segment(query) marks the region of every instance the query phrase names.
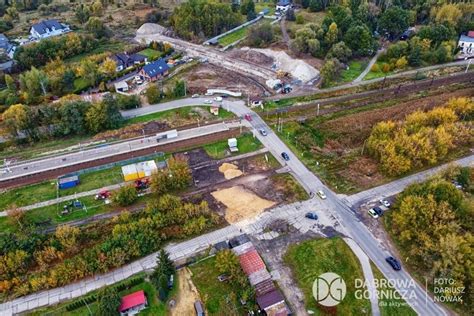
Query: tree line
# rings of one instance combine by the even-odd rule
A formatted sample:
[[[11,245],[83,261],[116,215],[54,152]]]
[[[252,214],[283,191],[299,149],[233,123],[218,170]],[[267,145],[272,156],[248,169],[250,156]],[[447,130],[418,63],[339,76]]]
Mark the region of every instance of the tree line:
[[[81,228],[70,227],[66,225],[58,227],[55,233],[50,235],[41,235],[25,229],[15,233],[4,234],[0,238],[0,292],[6,297],[11,298],[50,288],[59,287],[86,277],[103,273],[158,250],[165,240],[189,237],[200,233],[220,223],[220,217],[211,211],[205,201],[198,203],[186,203],[176,196],[163,195],[149,202],[144,211],[132,214],[125,212],[107,222],[100,222]],[[156,274],[153,282],[161,285],[161,274]]]
[[[472,314],[472,286],[473,282],[472,265],[474,258],[472,250],[472,245],[474,241],[473,230],[473,211],[469,201],[472,197],[472,191],[473,169],[468,167],[460,168],[449,168],[445,173],[422,183],[417,183],[409,186],[398,196],[392,211],[388,212],[385,221],[385,226],[400,247],[404,262],[422,276],[426,277],[432,290],[434,278],[442,278],[451,280],[455,283],[449,285],[450,289],[464,287],[464,293],[435,293],[435,296],[447,296],[460,295],[464,302],[456,306],[468,314]],[[454,179],[461,180],[464,192],[458,189],[450,182]]]
[[[426,112],[416,111],[410,114],[402,121],[398,122],[388,121],[377,123],[373,128],[367,142],[367,147],[371,155],[379,161],[381,169],[390,176],[397,176],[418,168],[429,165],[433,165],[444,159],[453,149],[472,145],[472,122],[474,114],[474,102],[468,98],[451,99],[446,105]]]
[[[58,102],[32,107],[22,104],[16,104],[9,107],[1,116],[2,121],[0,125],[2,134],[14,141],[19,142],[32,142],[44,139],[68,136],[94,134],[106,130],[118,128],[121,124],[122,118],[120,111],[121,108],[134,107],[138,105],[138,101],[137,97],[115,96],[110,93],[104,96],[102,101],[95,103],[83,101],[77,96],[69,96],[62,99]]]

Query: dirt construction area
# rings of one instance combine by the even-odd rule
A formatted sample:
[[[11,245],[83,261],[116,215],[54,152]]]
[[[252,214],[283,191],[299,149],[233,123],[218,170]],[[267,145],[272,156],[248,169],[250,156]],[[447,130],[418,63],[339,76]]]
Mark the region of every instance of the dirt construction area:
[[[257,195],[241,186],[235,186],[230,188],[218,190],[211,193],[214,198],[226,206],[225,219],[232,224],[248,218],[252,218],[259,215],[261,213],[266,209],[275,205],[275,202],[263,199],[258,196]]]
[[[199,293],[196,288],[192,281],[191,272],[188,268],[184,268],[177,271],[179,288],[175,306],[170,308],[170,316],[195,315],[194,302],[200,299]]]
[[[209,88],[220,89],[224,89],[232,91],[241,91],[245,93],[249,93],[251,97],[263,97],[265,90],[262,85],[254,79],[229,70],[206,63],[197,65],[191,69],[192,70],[179,75],[180,79],[186,81],[188,89],[191,95],[195,93],[204,94]]]

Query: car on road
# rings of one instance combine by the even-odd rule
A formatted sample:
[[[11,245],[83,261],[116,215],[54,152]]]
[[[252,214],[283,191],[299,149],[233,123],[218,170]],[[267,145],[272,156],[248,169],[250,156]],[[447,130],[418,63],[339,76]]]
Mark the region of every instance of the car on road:
[[[199,96],[199,94],[194,94],[193,93],[192,98],[198,98]]]
[[[215,96],[214,101],[218,102],[222,102],[223,100],[223,98],[219,96],[220,97],[216,97]]]
[[[379,202],[384,206],[388,208],[391,206],[390,202],[388,200],[384,199],[380,199]]]
[[[252,118],[250,114],[245,114],[244,116],[246,120],[250,122],[251,120],[252,122]]]
[[[208,99],[207,99],[203,102],[206,104],[212,104],[212,101]]]
[[[312,212],[309,212],[305,214],[305,217],[309,219],[316,220],[318,219],[318,217],[316,213]]]
[[[368,214],[372,217],[375,218],[375,219],[379,217],[379,216],[376,211],[372,208],[368,210]]]
[[[282,152],[281,154],[282,158],[286,161],[289,161],[290,159],[289,155],[285,152]]]
[[[323,200],[327,198],[327,197],[323,191],[322,190],[318,190],[320,191],[317,191],[317,195],[322,199],[323,199]]]
[[[389,263],[392,268],[397,271],[401,270],[401,266],[397,259],[391,256],[390,256],[385,259],[387,263]]]
[[[266,130],[262,128],[262,129],[259,130],[259,133],[263,136],[267,136],[267,134]]]

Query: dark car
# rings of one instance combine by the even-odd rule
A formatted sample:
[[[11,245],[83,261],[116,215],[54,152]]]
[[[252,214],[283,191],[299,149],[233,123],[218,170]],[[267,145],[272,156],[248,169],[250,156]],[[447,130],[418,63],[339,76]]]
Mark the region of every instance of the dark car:
[[[373,207],[373,209],[378,216],[382,216],[383,215],[383,211],[380,207],[376,206],[377,207]]]
[[[281,155],[285,161],[289,161],[290,160],[289,156],[286,152],[282,152]]]
[[[312,212],[309,212],[305,214],[305,217],[309,219],[316,220],[318,219],[318,217],[316,213]]]
[[[396,258],[389,256],[391,257],[387,257],[386,260],[391,266],[394,270],[398,271],[401,270],[401,266],[397,259],[394,259]]]

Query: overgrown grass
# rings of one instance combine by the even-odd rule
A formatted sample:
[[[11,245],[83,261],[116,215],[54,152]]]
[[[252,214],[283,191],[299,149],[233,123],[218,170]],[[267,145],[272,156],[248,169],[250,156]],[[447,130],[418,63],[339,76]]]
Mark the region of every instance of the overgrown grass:
[[[304,294],[304,301],[306,310],[311,310],[320,315],[332,315],[337,313],[339,315],[370,315],[371,311],[370,302],[366,299],[357,299],[355,295],[356,290],[355,283],[355,279],[363,279],[363,273],[357,258],[340,237],[328,239],[318,239],[305,241],[297,245],[291,245],[284,257],[284,262],[291,268],[293,277]],[[322,308],[322,306],[317,304],[312,291],[313,283],[317,277],[326,272],[332,272],[337,274],[342,277],[346,284],[347,290],[346,296],[336,308]]]
[[[394,295],[395,291],[392,287],[380,287],[376,289],[380,291],[380,292],[389,293],[388,297],[392,297],[394,298],[379,297],[379,307],[381,316],[414,316],[418,314],[410,307],[406,301],[401,298],[397,300],[394,296],[398,297],[400,296]],[[371,262],[371,268],[374,274],[374,278],[380,281],[385,278],[378,268]]]
[[[285,199],[284,199],[286,203],[294,203],[292,202],[307,200],[309,197],[307,193],[301,185],[296,181],[292,175],[288,173],[282,174],[276,174],[271,177],[276,187],[281,187],[285,195]]]
[[[210,315],[224,315],[224,310],[228,311],[230,307],[224,307],[224,305],[229,304],[228,301],[231,302],[229,298],[233,296],[236,291],[228,282],[220,282],[217,278],[220,274],[216,268],[216,257],[211,257],[192,265],[189,267],[193,274],[192,278],[193,282],[198,290],[205,306]],[[241,304],[231,306],[239,312],[238,315],[242,315]]]
[[[341,74],[341,81],[344,82],[349,82],[354,80],[355,79],[364,71],[368,64],[366,60],[354,60],[349,62],[348,67],[349,65],[349,69],[345,69]]]
[[[72,63],[79,62],[88,56],[105,53],[105,52],[110,53],[115,53],[122,52],[126,50],[126,44],[123,43],[125,42],[107,39],[103,39],[95,49],[89,52],[81,54],[79,54],[71,58],[65,60],[66,63]]]
[[[255,151],[263,147],[259,140],[250,133],[247,133],[237,137],[237,146],[239,151],[231,155],[238,155],[247,153]],[[217,159],[221,159],[227,156],[229,152],[229,149],[227,140],[223,140],[225,141],[221,141],[203,146],[204,149],[208,155],[212,158]]]
[[[374,64],[378,66],[379,69],[380,70],[375,72],[371,70],[367,74],[363,79],[364,80],[369,80],[373,79],[380,78],[391,75],[394,73],[393,71],[383,72],[382,69],[384,62],[383,62],[378,61]]]

